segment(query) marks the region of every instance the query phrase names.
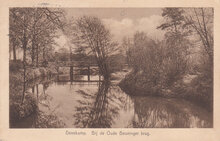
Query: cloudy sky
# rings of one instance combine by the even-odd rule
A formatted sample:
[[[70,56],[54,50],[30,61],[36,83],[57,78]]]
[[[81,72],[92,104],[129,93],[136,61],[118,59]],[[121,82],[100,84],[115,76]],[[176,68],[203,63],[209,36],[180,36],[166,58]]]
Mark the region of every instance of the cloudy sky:
[[[160,8],[65,8],[64,11],[66,12],[66,16],[68,19],[75,18],[85,15],[97,16],[98,17],[102,20],[108,29],[110,29],[111,33],[114,37],[114,39],[118,41],[120,43],[122,39],[124,36],[131,37],[137,31],[143,31],[147,33],[149,37],[153,38],[154,39],[160,39],[162,38],[164,34],[161,30],[157,30],[156,28],[161,22],[163,18],[161,17],[162,9]],[[66,37],[61,34],[60,38],[56,39],[59,45],[59,47],[67,47],[68,49],[68,43]]]

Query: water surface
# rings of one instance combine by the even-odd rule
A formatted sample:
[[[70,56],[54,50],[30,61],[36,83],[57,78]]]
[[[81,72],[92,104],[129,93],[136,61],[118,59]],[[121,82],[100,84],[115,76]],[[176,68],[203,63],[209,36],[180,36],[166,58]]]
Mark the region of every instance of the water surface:
[[[54,127],[77,128],[177,128],[200,127],[212,127],[212,114],[200,107],[190,102],[184,100],[171,98],[173,99],[148,96],[144,97],[137,96],[135,97],[131,97],[124,92],[116,85],[109,82],[60,82],[54,81],[50,83],[37,84],[28,90],[28,91],[32,92],[37,99],[38,103],[39,111],[31,116],[21,121],[19,127]],[[95,75],[94,78],[98,78]],[[85,75],[82,79],[86,77]]]

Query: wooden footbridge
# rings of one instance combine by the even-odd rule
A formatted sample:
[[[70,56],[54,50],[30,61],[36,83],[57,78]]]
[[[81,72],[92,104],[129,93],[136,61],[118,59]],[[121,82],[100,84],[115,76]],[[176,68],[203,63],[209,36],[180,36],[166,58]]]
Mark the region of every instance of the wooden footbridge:
[[[98,64],[82,62],[78,61],[64,61],[62,62],[56,62],[56,64],[55,64],[58,68],[57,67],[58,71],[60,67],[69,67],[70,69],[69,68],[70,81],[75,81],[82,82],[80,81],[87,82],[97,82],[101,81],[101,77],[99,73],[99,79],[100,80],[90,80],[91,72],[91,68],[95,68],[94,67],[99,69]],[[87,78],[89,79],[85,80],[74,80],[73,76],[76,75],[81,75],[79,74],[74,74],[73,71],[74,73],[74,68],[76,69],[78,68],[79,70],[79,68],[84,70],[87,69]],[[99,72],[99,70],[97,71]]]

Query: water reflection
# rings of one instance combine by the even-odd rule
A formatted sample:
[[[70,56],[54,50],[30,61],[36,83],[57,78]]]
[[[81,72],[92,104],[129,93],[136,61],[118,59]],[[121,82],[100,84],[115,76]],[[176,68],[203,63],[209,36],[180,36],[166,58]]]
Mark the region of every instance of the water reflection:
[[[112,104],[110,106],[109,100],[111,96],[109,93],[110,82],[109,82],[103,81],[105,82],[101,83],[101,86],[99,82],[98,92],[97,93],[93,95],[89,93],[87,93],[81,90],[77,92],[82,95],[85,98],[81,100],[78,100],[78,104],[76,108],[76,113],[74,114],[74,118],[76,119],[74,124],[75,124],[76,127],[80,127],[87,128],[85,127],[92,128],[110,128],[112,124],[113,120],[113,118],[117,116],[119,108]]]
[[[133,98],[134,104],[134,116],[132,121],[131,122],[130,127],[141,128],[176,128],[197,127],[212,127],[212,118],[211,113],[207,114],[207,113],[208,112],[201,108],[186,101],[178,99],[169,99],[154,97],[135,97]]]
[[[54,128],[65,127],[65,123],[61,120],[59,118],[54,111],[53,106],[53,98],[47,91],[48,87],[54,83],[53,81],[42,81],[44,82],[35,85],[31,88],[32,92],[35,96],[37,100],[38,106],[38,110],[29,117],[28,118],[30,122],[32,119],[32,124],[28,125],[24,123],[25,127],[26,126],[37,128]],[[51,111],[49,112],[44,112],[46,111]]]
[[[90,76],[86,75],[74,75],[73,73],[72,77],[68,74],[59,74],[61,75],[57,75],[57,81],[60,82],[98,82],[103,80],[103,76],[99,75],[88,75]]]
[[[178,99],[171,99],[156,97],[130,97],[117,86],[106,81],[92,82],[75,82],[59,81],[52,79],[43,79],[31,84],[30,82],[26,88],[30,92],[36,97],[38,105],[38,110],[30,116],[17,123],[16,127],[52,128],[65,127],[88,128],[175,128],[198,127],[212,127],[212,114],[201,108],[187,101]]]

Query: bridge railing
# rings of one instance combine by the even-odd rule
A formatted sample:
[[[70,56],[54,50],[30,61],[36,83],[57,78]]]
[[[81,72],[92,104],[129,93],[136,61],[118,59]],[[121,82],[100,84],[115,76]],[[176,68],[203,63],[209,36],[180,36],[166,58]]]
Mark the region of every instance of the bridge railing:
[[[79,67],[86,66],[84,67],[91,66],[98,66],[98,64],[86,62],[78,61],[59,61],[55,62],[57,66],[63,67],[67,66],[66,67],[74,66],[72,67]]]

